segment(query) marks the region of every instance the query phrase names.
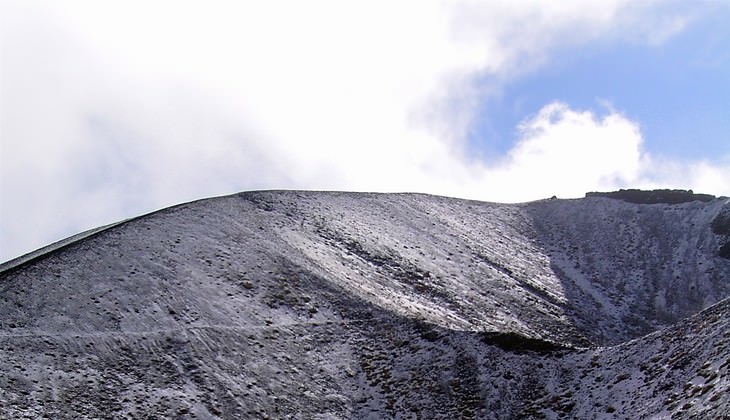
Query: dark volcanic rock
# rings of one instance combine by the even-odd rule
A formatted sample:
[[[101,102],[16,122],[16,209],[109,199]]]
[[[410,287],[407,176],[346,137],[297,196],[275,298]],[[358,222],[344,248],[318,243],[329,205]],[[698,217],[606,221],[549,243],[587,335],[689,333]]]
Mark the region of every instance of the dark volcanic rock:
[[[716,217],[712,220],[711,226],[713,233],[723,236],[722,242],[724,242],[720,247],[718,251],[718,256],[728,259],[730,259],[730,204],[723,207]]]
[[[667,189],[653,190],[624,189],[612,192],[592,192],[586,193],[586,197],[601,197],[617,199],[632,203],[641,204],[678,204],[696,201],[708,202],[714,200],[716,196],[705,194],[696,194],[691,190],[671,190]]]
[[[730,236],[730,205],[725,205],[721,210],[716,217],[712,220],[711,226],[713,233],[720,235],[726,235]]]
[[[722,257],[723,258],[730,259],[730,240],[728,240],[725,244],[720,247],[718,251],[718,256]]]

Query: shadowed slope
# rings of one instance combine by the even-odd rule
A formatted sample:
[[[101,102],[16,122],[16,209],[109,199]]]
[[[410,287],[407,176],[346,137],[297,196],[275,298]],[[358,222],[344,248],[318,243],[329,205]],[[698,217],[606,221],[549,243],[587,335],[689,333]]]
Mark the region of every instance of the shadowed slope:
[[[529,205],[527,211],[531,214],[538,234],[540,246],[551,260],[551,268],[560,277],[568,302],[576,302],[566,311],[572,320],[593,342],[614,344],[643,335],[696,313],[730,295],[730,264],[718,252],[724,240],[723,235],[715,232],[712,227],[719,214],[730,209],[727,199],[717,199],[710,202],[697,201],[679,204],[633,204],[605,198],[588,198],[580,200],[535,202]]]

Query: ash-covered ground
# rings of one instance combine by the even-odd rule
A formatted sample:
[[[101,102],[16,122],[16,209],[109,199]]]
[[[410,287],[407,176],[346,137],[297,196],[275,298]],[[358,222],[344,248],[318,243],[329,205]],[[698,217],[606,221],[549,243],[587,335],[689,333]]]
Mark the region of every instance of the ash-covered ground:
[[[566,418],[597,419],[726,418],[730,409],[730,301],[730,260],[724,251],[730,241],[730,204],[727,198],[661,202],[654,193],[650,205],[597,195],[575,200],[546,200],[522,204],[497,204],[425,195],[274,191],[245,193],[188,203],[86,233],[0,266],[0,416],[10,418],[449,418]]]

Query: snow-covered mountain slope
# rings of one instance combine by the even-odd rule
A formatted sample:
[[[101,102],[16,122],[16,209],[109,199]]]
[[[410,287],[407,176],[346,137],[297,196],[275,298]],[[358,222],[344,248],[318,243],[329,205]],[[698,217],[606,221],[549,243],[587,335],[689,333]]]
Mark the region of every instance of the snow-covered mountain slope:
[[[184,204],[96,231],[28,259],[0,265],[0,411],[4,416],[98,417],[152,417],[297,418],[472,418],[536,418],[563,415],[579,418],[642,418],[717,414],[730,409],[730,402],[719,391],[728,389],[727,302],[684,320],[730,295],[730,261],[719,252],[730,239],[721,222],[730,209],[727,198],[674,204],[635,204],[602,197],[505,205],[414,194],[369,194],[278,191],[245,193]]]
[[[560,278],[568,301],[578,303],[569,309],[571,320],[596,343],[616,343],[645,334],[693,314],[730,295],[730,279],[727,260],[717,255],[725,237],[713,232],[711,225],[723,208],[730,209],[725,198],[706,203],[697,201],[691,203],[639,205],[610,199],[588,198],[583,200],[538,202],[530,204],[527,209],[539,234],[539,242],[551,261],[551,268]]]
[[[651,418],[726,419],[730,417],[730,300],[727,299],[701,313],[664,330],[612,347],[605,347],[567,354],[553,368],[543,373],[548,377],[545,388],[551,391],[529,403],[521,414],[527,417],[556,418],[563,414],[573,418]]]

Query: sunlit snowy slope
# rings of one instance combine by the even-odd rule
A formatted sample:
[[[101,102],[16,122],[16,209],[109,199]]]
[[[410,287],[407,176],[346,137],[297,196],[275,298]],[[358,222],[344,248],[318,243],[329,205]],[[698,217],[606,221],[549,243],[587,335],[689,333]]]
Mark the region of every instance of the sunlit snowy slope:
[[[726,197],[632,203],[615,197],[593,196],[576,200],[546,200],[523,204],[496,204],[416,194],[375,194],[275,191],[245,193],[185,204],[83,234],[0,267],[0,417],[105,418],[494,418],[720,418],[730,412],[730,303],[724,299],[730,296],[730,202]]]

